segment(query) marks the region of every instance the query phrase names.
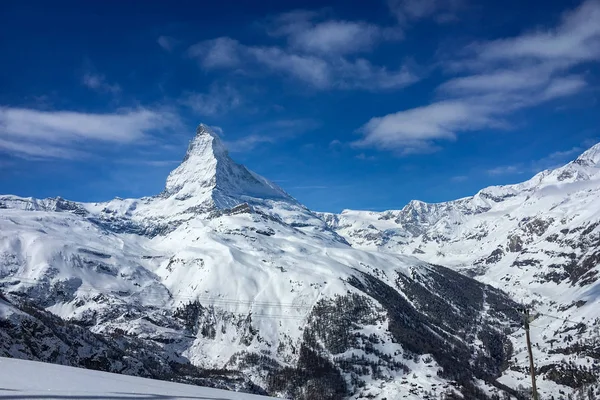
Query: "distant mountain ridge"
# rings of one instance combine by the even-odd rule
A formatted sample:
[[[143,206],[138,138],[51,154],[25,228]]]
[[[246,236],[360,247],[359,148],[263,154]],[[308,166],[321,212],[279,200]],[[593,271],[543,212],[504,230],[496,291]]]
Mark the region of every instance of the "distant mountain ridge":
[[[340,214],[320,213],[330,227],[343,236],[355,247],[404,254],[413,254],[424,260],[449,266],[478,275],[485,274],[484,270],[497,271],[493,266],[502,260],[504,255],[514,261],[510,253],[517,257],[519,253],[531,254],[533,248],[541,246],[537,251],[544,252],[544,246],[551,247],[553,242],[570,243],[576,263],[585,264],[588,256],[594,257],[600,249],[592,238],[589,244],[582,243],[598,234],[598,223],[600,217],[600,143],[586,151],[573,161],[560,168],[543,171],[523,183],[503,186],[494,186],[483,189],[473,196],[448,202],[431,204],[413,200],[401,210],[374,212],[345,210]],[[581,277],[567,271],[565,275],[554,274],[552,279],[557,280],[559,275],[573,283]],[[593,265],[586,272],[594,282],[598,272]],[[584,237],[572,237],[575,232],[582,232]],[[498,285],[502,282],[489,281]]]
[[[562,369],[565,355],[569,355],[569,362],[600,364],[600,201],[600,144],[596,144],[574,160],[557,169],[543,171],[523,183],[485,188],[473,196],[447,202],[431,204],[413,200],[402,209],[379,212],[345,210],[341,214],[321,213],[321,218],[355,248],[394,254],[413,255],[428,262],[447,266],[505,291],[518,302],[533,304],[540,315],[532,340],[540,346],[535,357],[540,368],[555,378]],[[596,382],[598,378],[584,378],[585,373],[569,382],[581,381]],[[576,339],[564,333],[576,328],[580,322]],[[585,350],[585,357],[578,358],[576,348]],[[526,354],[522,348],[518,359],[526,360]]]
[[[540,383],[541,394],[572,391],[595,382],[600,372],[586,367],[594,360],[595,343],[589,342],[600,325],[597,294],[598,207],[598,145],[561,169],[542,173],[523,184],[483,189],[475,196],[437,205],[414,201],[401,210],[379,213],[347,211],[339,215],[313,212],[272,183],[231,160],[218,134],[200,124],[180,166],[171,172],[162,193],[140,199],[117,199],[100,203],[78,203],[59,198],[42,200],[0,195],[0,290],[12,299],[27,298],[29,303],[103,337],[134,341],[141,351],[160,348],[158,361],[179,360],[178,369],[226,371],[245,383],[229,386],[297,399],[388,398],[452,398],[460,393],[467,398],[488,398],[505,393],[525,399],[519,384],[527,375],[527,361],[518,324],[517,302],[533,303],[538,311],[582,322],[576,333],[547,316],[545,330],[533,334],[541,347],[535,351],[545,380]],[[30,318],[13,311],[0,315],[0,332],[11,338],[15,326],[2,321]],[[12,347],[0,355],[27,357]],[[561,357],[573,361],[563,373]],[[79,358],[63,361],[78,366]]]

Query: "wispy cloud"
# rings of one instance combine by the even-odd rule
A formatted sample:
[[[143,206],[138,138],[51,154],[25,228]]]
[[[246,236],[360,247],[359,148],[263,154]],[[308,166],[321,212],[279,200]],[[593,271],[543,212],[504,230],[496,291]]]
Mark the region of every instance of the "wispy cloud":
[[[464,182],[468,180],[468,176],[462,175],[458,175],[450,178],[451,181],[454,182]]]
[[[320,189],[327,189],[331,188],[329,186],[321,185],[310,185],[306,186],[298,186],[290,187],[289,189],[305,190]]]
[[[583,147],[577,146],[576,146],[568,150],[562,151],[557,151],[552,153],[547,157],[548,159],[557,160],[563,160],[569,157],[571,157],[580,153],[584,151]]]
[[[237,108],[242,102],[241,94],[232,86],[227,84],[223,85],[216,84],[212,84],[207,93],[201,93],[191,92],[184,95],[180,102],[184,105],[190,108],[201,116],[211,116],[222,115],[233,109]]]
[[[7,153],[17,157],[28,159],[54,159],[58,158],[71,160],[84,158],[88,155],[85,152],[70,148],[63,147],[47,143],[31,142],[17,141],[0,138],[0,153]]]
[[[88,72],[83,75],[82,80],[82,84],[92,90],[99,92],[104,92],[113,94],[117,94],[121,92],[121,86],[115,83],[112,84],[107,82],[105,77],[102,75]]]
[[[510,165],[506,166],[500,166],[490,169],[486,170],[487,174],[494,176],[504,175],[519,174],[523,173],[522,169],[518,166],[514,165]]]
[[[552,63],[554,68],[558,69],[585,61],[600,59],[600,3],[596,0],[587,0],[574,10],[566,13],[562,17],[561,23],[555,29],[546,29],[529,32],[517,37],[481,43],[473,45],[473,51],[478,54],[477,61],[486,62],[504,62],[508,60],[519,60],[525,62]]]
[[[262,144],[272,144],[288,140],[316,129],[320,125],[317,121],[310,119],[283,119],[261,124],[255,126],[250,129],[251,133],[237,139],[225,141],[227,148],[232,152],[247,152]]]
[[[270,19],[268,26],[268,31],[271,35],[286,37],[290,48],[298,52],[311,53],[328,57],[356,53],[367,52],[371,50],[380,42],[384,40],[394,40],[402,38],[402,33],[398,27],[384,27],[361,21],[354,21],[330,19],[323,19],[324,13],[304,10],[298,10],[282,14]]]
[[[137,165],[141,165],[153,167],[161,167],[174,166],[180,164],[182,160],[159,160],[137,159],[123,159],[115,161],[120,164]]]
[[[337,149],[343,146],[343,144],[340,140],[336,139],[333,139],[329,144],[329,148],[333,149]]]
[[[432,18],[439,23],[446,23],[458,20],[456,13],[463,5],[463,0],[388,0],[388,6],[393,15],[395,16],[400,24],[404,25],[411,21],[427,18]]]
[[[164,50],[168,52],[172,52],[179,43],[179,40],[169,36],[159,36],[157,40],[157,44]]]
[[[357,54],[372,51],[380,42],[401,39],[403,34],[398,26],[382,26],[362,21],[354,21],[327,18],[327,13],[320,11],[296,10],[267,18],[262,26],[270,37],[285,39],[286,45],[252,45],[241,43],[232,37],[220,37],[202,41],[189,47],[186,54],[197,61],[200,67],[206,71],[217,70],[229,70],[237,73],[258,76],[265,73],[276,74],[298,80],[320,90],[339,89],[385,90],[402,88],[419,80],[419,76],[406,65],[390,67],[375,65],[363,57],[356,57]]]
[[[268,143],[273,143],[277,142],[277,138],[271,136],[265,135],[254,134],[232,141],[226,141],[226,146],[230,152],[238,152],[242,153],[247,152],[253,149],[257,146],[261,144]]]
[[[512,165],[499,166],[486,170],[487,174],[492,176],[511,175],[526,173],[537,173],[544,170],[558,168],[573,160],[581,154],[587,147],[585,143],[581,146],[575,146],[569,149],[556,151],[549,154],[539,159],[533,160]]]
[[[318,89],[357,89],[376,90],[401,88],[418,81],[418,76],[406,66],[394,69],[374,65],[363,57],[351,60],[343,57],[325,57],[319,54],[312,54],[274,46],[247,46],[229,37],[223,37],[197,43],[189,48],[188,55],[196,59],[201,67],[207,70],[220,69],[229,69],[238,71],[244,69],[252,69],[256,72],[267,70],[273,73],[279,73],[306,83]]]
[[[354,157],[360,160],[367,161],[371,161],[377,159],[373,156],[368,156],[364,153],[360,153]]]
[[[310,55],[292,54],[278,47],[246,47],[242,47],[253,61],[263,65],[273,71],[285,73],[304,82],[311,84],[315,87],[324,89],[330,87],[332,78],[330,67],[326,61],[320,58]]]
[[[81,145],[97,142],[125,144],[146,138],[149,134],[180,126],[179,118],[171,112],[158,110],[138,109],[105,114],[84,113],[69,111],[44,111],[20,108],[0,107],[0,151],[7,152],[16,156],[33,156],[43,158],[77,158],[83,156],[84,152],[80,149]]]
[[[449,140],[455,140],[457,131],[475,130],[491,125],[493,116],[496,111],[489,106],[473,104],[461,101],[444,101],[417,108],[407,110],[372,119],[361,128],[364,138],[353,143],[358,147],[373,147],[400,152],[401,154],[424,153],[438,150],[433,141],[442,139]]]
[[[548,169],[554,169],[559,167],[563,165],[567,162],[571,161],[578,156],[585,150],[586,145],[584,142],[583,146],[575,146],[570,149],[562,151],[557,151],[553,152],[542,158],[531,162],[531,168],[532,172],[536,173]]]
[[[220,37],[213,39],[207,40],[194,44],[188,49],[187,54],[198,61],[201,66],[206,69],[227,68],[237,67],[241,62],[240,52],[243,48],[238,41],[227,37]]]
[[[372,119],[359,130],[364,135],[355,145],[391,150],[401,154],[420,152],[425,153],[437,150],[441,141],[455,140],[458,133],[467,131],[504,128],[508,126],[507,118],[516,111],[580,93],[588,84],[583,74],[573,72],[572,68],[587,62],[597,62],[600,58],[600,1],[588,0],[577,9],[564,15],[558,27],[542,32],[526,33],[520,36],[487,42],[478,42],[467,47],[460,58],[446,62],[451,71],[464,74],[451,79],[439,86],[437,91],[439,100],[425,106],[401,111]]]

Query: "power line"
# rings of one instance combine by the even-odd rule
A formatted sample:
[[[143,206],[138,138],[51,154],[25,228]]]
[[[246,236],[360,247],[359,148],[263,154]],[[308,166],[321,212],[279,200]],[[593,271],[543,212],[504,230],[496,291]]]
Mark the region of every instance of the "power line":
[[[542,315],[545,316],[559,320],[576,324],[581,324],[584,322],[582,321],[578,322],[552,315],[543,313],[538,313],[538,315]]]
[[[294,320],[302,320],[307,318],[308,314],[303,312],[302,315],[276,314],[269,314],[262,310],[257,313],[252,313],[252,308],[280,309],[280,311],[291,310],[308,312],[312,307],[308,305],[301,305],[290,303],[283,303],[243,300],[220,297],[201,295],[193,296],[189,295],[173,294],[169,292],[166,296],[161,296],[155,293],[143,293],[137,292],[130,295],[138,295],[145,299],[171,300],[173,299],[206,301],[203,307],[212,306],[219,306],[225,312],[242,317],[247,317],[249,316],[263,319]],[[106,288],[100,289],[93,286],[83,284],[78,286],[77,291],[102,294],[118,294],[120,290]],[[42,283],[50,283],[19,276],[10,276],[19,280],[15,285],[24,285],[34,287]],[[237,311],[226,309],[222,306],[247,307],[248,311],[244,313]],[[5,281],[0,283],[10,283]],[[117,298],[122,300],[122,298],[115,296]]]
[[[538,400],[538,397],[536,381],[536,373],[531,342],[530,337],[530,323],[533,319],[531,315],[528,307],[524,306],[517,311],[522,312],[523,320],[523,325],[525,330],[525,334],[528,353],[529,363],[531,365],[529,366],[532,384],[532,392],[533,400]],[[563,321],[579,325],[583,322],[576,322],[571,320],[548,314],[544,313],[539,313],[536,315],[541,315]]]
[[[284,303],[261,301],[244,300],[228,298],[217,296],[208,296],[203,294],[193,295],[174,294],[170,292],[165,296],[161,296],[155,293],[149,293],[135,292],[128,295],[139,295],[144,298],[149,299],[158,299],[162,300],[171,299],[204,300],[216,303],[236,305],[252,305],[264,307],[271,307],[295,309],[310,309],[311,305],[305,305],[290,303]],[[77,287],[76,291],[105,294],[107,292],[114,294],[119,294],[120,289],[100,288],[84,284],[82,284]],[[13,285],[22,284],[32,286],[36,286],[45,282],[35,280],[23,277],[11,276],[21,281]],[[0,283],[10,283],[5,281]],[[164,287],[167,291],[169,289]]]

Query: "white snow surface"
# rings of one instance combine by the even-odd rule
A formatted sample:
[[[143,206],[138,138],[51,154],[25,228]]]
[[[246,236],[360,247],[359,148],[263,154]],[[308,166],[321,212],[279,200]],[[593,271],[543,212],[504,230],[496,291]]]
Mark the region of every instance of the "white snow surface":
[[[122,375],[45,363],[0,357],[0,398],[5,400],[14,399],[45,399],[54,400],[77,399],[98,399],[109,400],[142,399],[189,400],[193,399],[204,400],[256,400],[272,398],[203,387]]]
[[[320,300],[359,291],[346,281],[361,271],[370,274],[377,270],[392,287],[397,272],[410,276],[428,273],[430,266],[414,257],[355,249],[326,225],[324,221],[272,183],[231,160],[217,135],[201,124],[181,165],[168,176],[165,190],[160,195],[139,199],[117,199],[103,203],[74,203],[59,198],[43,200],[0,195],[0,287],[7,292],[26,294],[62,318],[91,323],[93,332],[110,334],[117,331],[137,336],[185,343],[177,352],[201,368],[236,368],[233,355],[243,352],[269,354],[285,365],[294,365],[299,353],[293,349],[302,341],[303,328],[313,307]],[[195,300],[211,310],[210,321],[216,336],[209,341],[201,334],[191,338],[181,331],[154,324],[144,317],[160,319],[162,310],[172,310]],[[415,369],[416,380],[425,387],[443,380],[424,377],[436,374],[436,366]],[[404,361],[402,349],[386,335],[381,350],[388,346],[399,362]],[[373,381],[374,389],[381,393],[393,393],[395,384],[386,389],[391,383]],[[260,333],[249,344],[240,340],[252,329]],[[145,307],[139,318],[132,319],[130,311]],[[262,376],[251,376],[260,385]]]
[[[0,195],[0,284],[8,291],[25,292],[42,302],[52,297],[48,310],[66,319],[84,320],[114,306],[146,306],[169,310],[198,299],[204,307],[214,307],[215,339],[206,341],[200,334],[181,352],[196,365],[207,368],[228,368],[233,355],[242,351],[267,353],[301,340],[302,329],[314,304],[320,299],[357,291],[346,280],[358,271],[370,274],[378,270],[378,277],[393,287],[395,273],[428,275],[430,262],[465,271],[477,270],[477,279],[506,290],[518,300],[541,302],[542,311],[578,321],[600,317],[600,282],[583,286],[539,280],[539,275],[550,271],[553,259],[564,259],[560,245],[547,240],[552,235],[600,220],[600,143],[564,167],[540,173],[522,184],[485,188],[474,196],[436,205],[414,200],[401,210],[374,212],[346,210],[340,214],[315,214],[272,183],[231,160],[218,136],[202,124],[191,142],[183,163],[169,175],[164,192],[156,196],[139,199],[117,199],[102,203],[78,203],[57,199],[36,199]],[[111,333],[117,329],[143,337],[181,338],[181,333],[166,327],[158,327],[141,318],[133,321],[125,315],[95,321],[93,331]],[[443,382],[436,377],[437,366],[425,368],[420,365],[411,371],[419,385],[426,387]],[[388,382],[373,382],[375,398],[393,398],[398,389],[398,379]],[[240,326],[250,317],[262,340],[253,340],[249,345],[240,343]],[[507,251],[507,236],[520,233],[525,239],[526,252]],[[548,319],[546,326],[532,335],[544,347],[542,337],[559,329],[564,321]],[[527,363],[520,336],[514,338],[520,366]],[[504,257],[491,263],[480,263],[499,247],[503,247]],[[551,222],[541,234],[527,224],[538,219]],[[289,352],[277,355],[279,362],[292,364],[297,356]],[[525,374],[508,372],[507,383],[517,385]],[[527,260],[532,252],[540,260],[535,267],[514,262]],[[403,359],[401,349],[390,341],[382,343]],[[578,300],[588,301],[584,306],[558,310]],[[552,392],[551,383],[540,383],[540,389]]]

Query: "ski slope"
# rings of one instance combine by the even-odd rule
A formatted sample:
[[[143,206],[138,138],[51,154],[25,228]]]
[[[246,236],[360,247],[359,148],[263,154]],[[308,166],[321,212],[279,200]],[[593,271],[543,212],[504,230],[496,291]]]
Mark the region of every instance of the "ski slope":
[[[52,364],[0,357],[0,399],[4,400],[15,399],[46,399],[50,400],[81,399],[115,400],[126,399],[141,399],[188,400],[192,399],[213,400],[250,400],[269,399],[270,397],[260,396],[196,386],[168,382],[57,365]]]

